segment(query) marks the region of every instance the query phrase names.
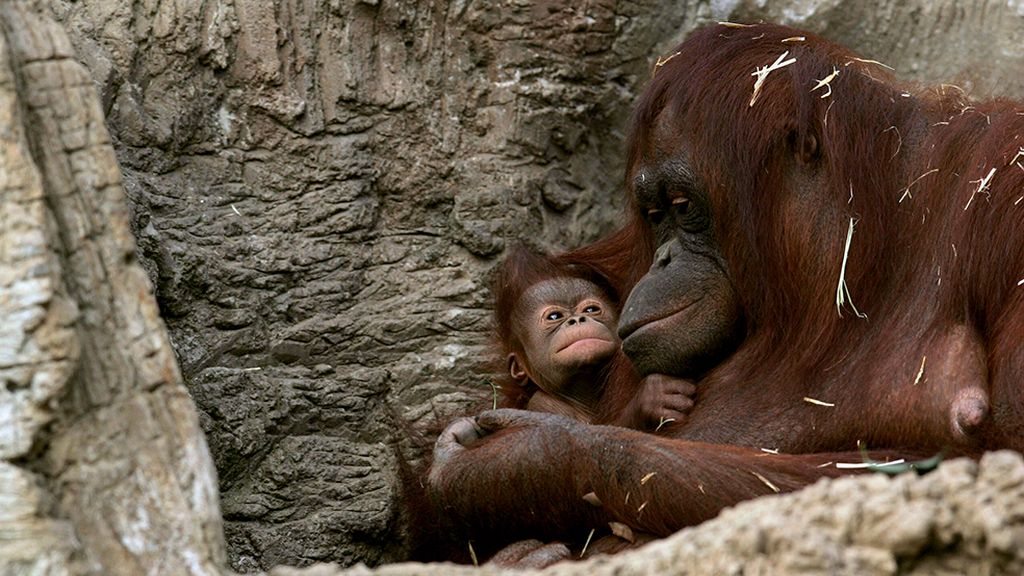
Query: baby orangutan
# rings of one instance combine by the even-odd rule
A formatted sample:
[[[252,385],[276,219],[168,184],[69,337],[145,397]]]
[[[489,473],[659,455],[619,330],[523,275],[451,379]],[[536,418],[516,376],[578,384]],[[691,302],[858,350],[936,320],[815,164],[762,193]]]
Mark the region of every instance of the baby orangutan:
[[[563,263],[554,258],[519,247],[512,250],[500,268],[495,292],[498,335],[506,359],[509,378],[502,386],[506,406],[559,414],[585,422],[654,430],[668,423],[681,422],[693,406],[694,385],[687,380],[655,374],[642,380],[623,353],[617,331],[619,296],[597,271],[583,265]]]
[[[689,380],[657,374],[641,378],[623,352],[616,328],[622,300],[610,281],[592,267],[515,246],[498,269],[496,285],[496,332],[507,375],[499,380],[504,398],[501,406],[558,414],[586,423],[614,425],[650,431],[662,431],[667,424],[682,423],[693,406],[694,385]],[[490,561],[497,565],[521,568],[539,568],[586,551],[587,556],[621,551],[651,540],[651,535],[631,532],[615,535],[603,530],[589,543],[544,543],[534,540],[518,542],[499,551]]]
[[[514,321],[515,331],[520,337],[522,352],[508,353],[509,374],[518,382],[531,381],[538,387],[527,403],[526,409],[560,414],[584,421],[593,421],[602,390],[594,385],[604,377],[603,371],[619,349],[620,343],[615,333],[617,317],[610,300],[596,284],[580,278],[564,277],[544,280],[528,288],[515,307]]]

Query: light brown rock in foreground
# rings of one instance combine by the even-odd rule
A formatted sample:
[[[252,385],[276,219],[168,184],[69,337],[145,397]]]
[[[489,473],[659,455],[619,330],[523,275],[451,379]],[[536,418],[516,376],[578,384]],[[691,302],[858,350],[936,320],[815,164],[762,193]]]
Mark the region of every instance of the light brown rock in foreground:
[[[447,565],[399,564],[371,570],[362,566],[346,570],[323,565],[305,570],[277,569],[270,576],[432,576],[470,574],[542,574],[546,576],[660,576],[820,574],[859,576],[988,574],[1006,576],[1024,574],[1024,460],[1019,453],[1004,451],[986,454],[979,463],[964,459],[943,463],[938,470],[923,477],[907,474],[892,478],[879,474],[821,481],[797,493],[767,497],[743,503],[712,520],[632,552],[583,562],[558,564],[541,571],[521,572]]]

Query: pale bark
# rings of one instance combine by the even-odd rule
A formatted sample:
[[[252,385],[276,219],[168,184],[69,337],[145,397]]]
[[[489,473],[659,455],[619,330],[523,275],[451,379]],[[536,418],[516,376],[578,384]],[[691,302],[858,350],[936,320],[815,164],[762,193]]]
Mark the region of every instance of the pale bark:
[[[136,260],[119,171],[90,75],[77,63],[65,33],[52,22],[19,5],[7,4],[0,11],[3,35],[0,39],[0,175],[0,254],[0,382],[0,574],[216,574],[225,562],[215,474],[193,405],[186,392],[146,275]]]

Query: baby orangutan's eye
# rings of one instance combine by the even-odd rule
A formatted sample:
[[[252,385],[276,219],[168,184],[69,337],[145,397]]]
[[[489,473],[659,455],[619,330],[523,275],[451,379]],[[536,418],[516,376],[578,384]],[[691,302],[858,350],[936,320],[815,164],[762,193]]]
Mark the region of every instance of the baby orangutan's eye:
[[[598,313],[602,310],[601,309],[598,305],[594,304],[593,304],[586,306],[583,311],[590,314]]]
[[[546,320],[554,321],[559,320],[563,318],[563,314],[558,311],[552,311],[545,316]]]

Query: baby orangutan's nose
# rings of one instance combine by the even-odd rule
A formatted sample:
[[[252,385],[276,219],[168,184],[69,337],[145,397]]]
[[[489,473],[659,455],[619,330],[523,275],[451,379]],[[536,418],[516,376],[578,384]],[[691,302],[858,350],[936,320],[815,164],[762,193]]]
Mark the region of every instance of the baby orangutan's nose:
[[[586,317],[581,315],[577,317],[571,318],[568,321],[568,325],[572,326],[578,323],[582,323],[586,321]]]

